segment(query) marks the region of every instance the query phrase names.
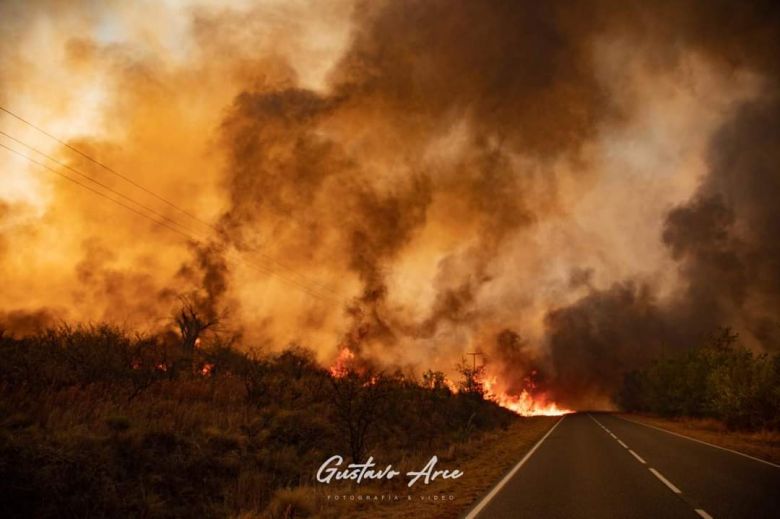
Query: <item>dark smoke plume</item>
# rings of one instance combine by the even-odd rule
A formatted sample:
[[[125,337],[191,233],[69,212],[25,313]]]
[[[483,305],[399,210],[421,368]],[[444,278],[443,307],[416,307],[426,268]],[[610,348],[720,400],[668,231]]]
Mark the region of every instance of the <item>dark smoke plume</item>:
[[[734,69],[745,67],[761,75],[766,84],[758,100],[746,101],[710,140],[707,158],[708,173],[691,200],[669,211],[664,224],[662,240],[677,263],[684,288],[662,304],[654,300],[652,287],[622,284],[605,291],[596,289],[573,305],[550,312],[547,317],[554,393],[563,401],[579,407],[611,396],[624,372],[672,350],[694,346],[720,326],[735,326],[752,347],[776,352],[780,347],[780,206],[776,203],[780,194],[780,106],[777,95],[778,79],[777,53],[780,48],[780,10],[775,2],[709,3],[684,2],[677,5],[663,3],[646,15],[668,19],[664,31],[674,31],[723,67]]]

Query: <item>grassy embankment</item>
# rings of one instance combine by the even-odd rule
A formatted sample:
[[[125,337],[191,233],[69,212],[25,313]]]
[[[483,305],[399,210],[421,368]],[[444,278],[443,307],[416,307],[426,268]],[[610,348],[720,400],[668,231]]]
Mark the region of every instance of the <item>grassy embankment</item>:
[[[301,348],[252,357],[215,340],[194,340],[193,336],[139,337],[108,327],[60,328],[22,339],[0,335],[0,507],[1,517],[336,517],[358,515],[371,506],[371,516],[450,517],[459,513],[494,483],[551,424],[553,419],[523,419],[485,400],[475,391],[450,392],[439,373],[428,372],[421,380],[409,374],[379,372],[366,365],[334,377]],[[314,475],[322,462],[334,454],[361,460],[372,454],[380,464],[390,463],[402,470],[419,470],[434,453],[441,458],[440,467],[464,471],[462,479],[415,486],[415,495],[454,495],[454,501],[443,503],[417,501],[380,506],[343,502],[333,507],[324,496],[337,490],[316,483]],[[399,480],[360,487],[360,492],[388,493],[406,486]],[[339,492],[352,491],[341,485]]]

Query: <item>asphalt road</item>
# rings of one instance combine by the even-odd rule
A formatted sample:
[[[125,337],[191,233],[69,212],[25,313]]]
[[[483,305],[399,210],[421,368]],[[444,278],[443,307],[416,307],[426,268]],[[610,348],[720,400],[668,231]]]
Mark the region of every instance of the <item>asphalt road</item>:
[[[617,518],[623,519],[662,518],[780,518],[780,467],[632,422],[604,413],[579,413],[564,417],[519,466],[468,513],[468,519],[532,518],[536,519]]]

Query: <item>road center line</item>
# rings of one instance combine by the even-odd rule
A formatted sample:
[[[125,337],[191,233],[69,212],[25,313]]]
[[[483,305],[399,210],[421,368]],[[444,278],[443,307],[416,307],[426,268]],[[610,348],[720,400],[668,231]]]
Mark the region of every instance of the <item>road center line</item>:
[[[696,508],[682,493],[682,491],[667,479],[656,469],[649,467],[650,472],[674,493],[678,495],[684,502],[693,508],[695,513],[703,519],[712,519],[714,518],[701,508]],[[605,427],[595,418],[592,415],[588,414],[599,426],[607,432],[639,462],[646,465],[646,461],[630,448],[621,440]],[[659,428],[658,429],[672,434],[676,434]],[[626,419],[622,419],[629,422],[638,423]],[[657,428],[652,425],[647,427]]]
[[[652,473],[670,489],[677,494],[682,494],[681,490],[674,485],[661,474],[653,468],[649,468],[650,472]]]
[[[466,515],[464,519],[475,519],[482,510],[490,501],[527,461],[546,439],[556,428],[563,420],[568,415],[563,415],[533,447],[526,454],[512,469],[478,504]]]
[[[629,449],[629,451],[640,463],[645,464],[646,464],[646,461],[642,458],[635,452],[633,450]]]

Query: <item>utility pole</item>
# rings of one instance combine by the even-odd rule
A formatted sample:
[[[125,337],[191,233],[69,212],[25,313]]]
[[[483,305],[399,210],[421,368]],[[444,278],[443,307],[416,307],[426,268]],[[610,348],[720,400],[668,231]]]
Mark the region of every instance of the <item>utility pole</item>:
[[[472,357],[473,362],[472,371],[473,373],[476,372],[476,357],[479,356],[484,357],[484,355],[480,352],[469,352],[465,354],[467,355],[471,355]]]

